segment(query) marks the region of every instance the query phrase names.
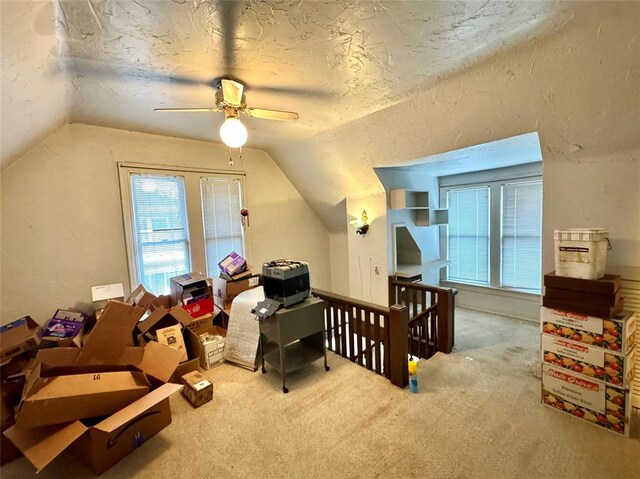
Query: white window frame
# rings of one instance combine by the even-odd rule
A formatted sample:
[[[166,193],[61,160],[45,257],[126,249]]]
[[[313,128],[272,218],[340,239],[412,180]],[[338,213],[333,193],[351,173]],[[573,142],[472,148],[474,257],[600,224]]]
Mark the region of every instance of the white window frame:
[[[489,284],[453,281],[447,278],[447,269],[443,268],[440,273],[440,284],[478,291],[492,290],[502,295],[513,295],[540,296],[540,293],[505,287],[501,286],[502,262],[502,199],[501,188],[504,184],[537,181],[543,181],[541,163],[534,163],[493,170],[489,170],[439,178],[440,192],[440,205],[447,208],[447,192],[451,190],[484,186],[489,187]],[[440,237],[441,257],[447,258],[448,230],[442,227]]]
[[[131,290],[140,284],[137,268],[137,249],[135,243],[131,189],[131,174],[152,174],[171,176],[181,176],[185,178],[185,189],[188,231],[188,241],[190,265],[190,271],[196,271],[206,274],[207,269],[200,183],[201,178],[213,176],[236,178],[240,181],[242,207],[247,208],[248,202],[246,184],[246,173],[238,171],[173,166],[118,162],[118,170],[125,239],[130,286]],[[244,258],[251,264],[252,252],[252,245],[250,228],[247,221],[243,227]]]

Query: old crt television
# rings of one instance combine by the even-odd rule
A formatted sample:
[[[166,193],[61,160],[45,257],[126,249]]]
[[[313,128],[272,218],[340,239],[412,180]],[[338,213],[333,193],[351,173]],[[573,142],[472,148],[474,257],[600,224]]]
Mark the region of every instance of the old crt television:
[[[306,262],[279,259],[262,264],[262,277],[265,297],[271,299],[278,301],[286,308],[301,302],[310,296],[310,283],[308,265]]]

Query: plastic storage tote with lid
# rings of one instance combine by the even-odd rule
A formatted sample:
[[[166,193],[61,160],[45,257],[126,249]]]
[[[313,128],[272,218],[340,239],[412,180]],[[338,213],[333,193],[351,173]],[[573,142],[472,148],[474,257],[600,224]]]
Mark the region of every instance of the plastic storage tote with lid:
[[[572,229],[554,230],[555,256],[555,275],[591,280],[603,277],[605,271],[607,251],[610,247],[608,239],[609,231],[605,228],[570,228]]]

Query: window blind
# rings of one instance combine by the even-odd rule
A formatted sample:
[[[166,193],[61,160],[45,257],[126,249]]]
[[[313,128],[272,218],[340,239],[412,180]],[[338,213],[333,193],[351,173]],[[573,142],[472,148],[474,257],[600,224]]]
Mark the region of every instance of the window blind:
[[[138,274],[139,281],[149,290],[155,294],[169,294],[169,277],[187,273],[190,267],[189,244],[186,209],[184,178],[175,176],[140,174],[131,174],[131,186],[134,233]]]
[[[242,205],[240,180],[236,178],[205,177],[201,179],[201,191],[207,270],[209,277],[218,276],[219,272],[218,263],[233,251],[245,257],[241,211]]]
[[[449,280],[485,284],[489,284],[489,187],[475,187],[474,188],[452,189],[447,192],[447,201],[449,213],[449,224],[447,249],[449,262],[447,275]]]
[[[502,266],[501,282],[503,287],[525,290],[532,292],[541,293],[541,250],[542,200],[542,181],[528,182],[508,183],[501,186],[502,208],[502,234],[501,238]]]

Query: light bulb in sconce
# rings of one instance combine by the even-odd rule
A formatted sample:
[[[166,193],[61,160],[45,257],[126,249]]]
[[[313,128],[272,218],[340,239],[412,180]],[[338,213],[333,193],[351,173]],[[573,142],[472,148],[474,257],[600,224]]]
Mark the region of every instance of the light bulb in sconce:
[[[247,129],[238,118],[237,114],[228,114],[220,129],[220,136],[223,142],[228,146],[232,148],[240,148],[246,143],[248,136]]]
[[[362,214],[360,219],[357,219],[350,221],[350,225],[351,225],[356,229],[356,233],[361,235],[365,235],[368,231],[369,227],[368,218],[365,210],[363,210]]]

